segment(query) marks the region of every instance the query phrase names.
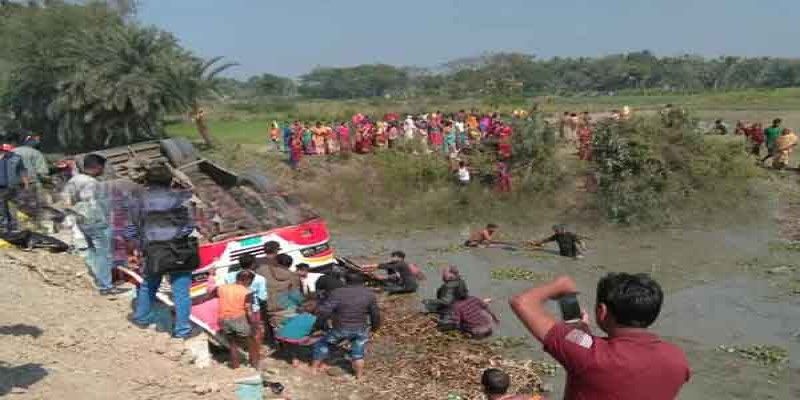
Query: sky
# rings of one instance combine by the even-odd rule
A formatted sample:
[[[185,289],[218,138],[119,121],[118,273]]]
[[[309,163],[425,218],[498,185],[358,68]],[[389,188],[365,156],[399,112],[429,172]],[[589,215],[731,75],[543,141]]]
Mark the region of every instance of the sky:
[[[241,64],[228,75],[244,78],[266,72],[295,78],[318,66],[349,66],[368,63],[383,63],[401,66],[435,67],[453,59],[500,51],[518,51],[546,58],[557,56],[595,56],[648,49],[659,55],[700,54],[709,56],[726,55],[753,56],[799,56],[796,43],[800,36],[800,1],[792,0],[490,0],[141,0],[138,18],[141,22],[173,32],[185,46],[204,57],[222,56]]]

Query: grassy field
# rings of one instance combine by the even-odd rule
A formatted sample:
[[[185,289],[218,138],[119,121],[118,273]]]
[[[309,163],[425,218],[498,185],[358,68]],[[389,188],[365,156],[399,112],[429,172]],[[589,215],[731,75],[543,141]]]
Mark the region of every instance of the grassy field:
[[[272,120],[289,121],[296,119],[307,121],[335,121],[347,119],[358,111],[371,115],[381,115],[387,112],[418,113],[439,110],[450,111],[477,108],[483,110],[496,109],[502,112],[510,112],[513,108],[528,107],[535,101],[540,103],[543,111],[550,113],[569,111],[584,111],[599,112],[622,108],[625,104],[636,110],[656,110],[666,104],[672,104],[693,110],[700,118],[708,120],[722,118],[732,125],[738,120],[767,122],[775,118],[783,118],[787,127],[800,128],[800,88],[771,90],[751,90],[731,92],[680,95],[672,94],[597,96],[587,96],[513,99],[506,104],[495,107],[482,100],[457,100],[430,98],[407,100],[390,100],[384,99],[336,101],[316,100],[280,101],[211,105],[207,107],[211,132],[219,139],[227,143],[260,144],[266,142],[269,125]],[[166,127],[169,134],[197,139],[193,124],[187,121]]]

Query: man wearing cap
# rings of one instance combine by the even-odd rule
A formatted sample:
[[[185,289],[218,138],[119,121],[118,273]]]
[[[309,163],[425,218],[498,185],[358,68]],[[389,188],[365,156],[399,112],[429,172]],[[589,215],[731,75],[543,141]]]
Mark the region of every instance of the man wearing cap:
[[[17,198],[21,189],[25,190],[28,189],[29,183],[25,166],[21,157],[13,152],[14,147],[10,144],[6,143],[0,143],[0,234],[5,234],[17,230],[18,228],[16,217],[12,211],[9,203]]]

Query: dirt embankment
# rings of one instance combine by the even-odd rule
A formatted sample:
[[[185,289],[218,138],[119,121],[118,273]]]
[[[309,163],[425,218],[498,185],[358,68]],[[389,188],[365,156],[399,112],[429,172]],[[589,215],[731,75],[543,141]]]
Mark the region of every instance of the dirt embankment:
[[[81,260],[69,255],[55,255],[4,250],[0,256],[0,328],[0,397],[7,395],[9,399],[43,399],[81,400],[85,399],[180,400],[205,398],[219,400],[236,399],[234,380],[255,374],[253,370],[243,369],[234,371],[217,361],[202,369],[192,365],[191,356],[183,342],[171,340],[168,333],[137,329],[126,320],[131,311],[130,297],[124,295],[114,301],[98,296],[94,290]],[[264,370],[268,378],[286,385],[286,394],[293,399],[360,399],[358,388],[347,384],[334,384],[325,377],[312,378],[298,374],[280,360],[268,359]]]

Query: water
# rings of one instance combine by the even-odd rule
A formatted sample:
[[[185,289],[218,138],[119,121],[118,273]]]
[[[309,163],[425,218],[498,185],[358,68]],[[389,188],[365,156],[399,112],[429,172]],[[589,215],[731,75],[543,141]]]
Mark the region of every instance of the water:
[[[797,377],[800,366],[800,303],[797,296],[783,295],[775,279],[769,280],[763,270],[768,265],[792,263],[797,254],[775,252],[772,245],[780,235],[770,221],[723,228],[665,230],[657,232],[626,232],[610,229],[582,233],[592,238],[586,258],[578,261],[557,256],[554,251],[511,251],[499,249],[459,249],[452,245],[463,242],[465,229],[411,232],[397,237],[385,238],[349,233],[335,235],[337,252],[351,256],[387,256],[392,249],[406,250],[408,261],[424,265],[429,281],[419,289],[424,297],[433,297],[440,280],[436,267],[452,264],[458,266],[473,295],[493,298],[492,307],[501,319],[496,335],[530,338],[530,346],[520,350],[520,354],[540,359],[547,357],[507,306],[508,298],[534,284],[529,282],[491,280],[491,268],[517,267],[536,272],[545,278],[567,273],[575,279],[581,292],[579,298],[584,310],[593,310],[596,281],[609,271],[642,272],[651,273],[667,293],[662,314],[652,330],[683,347],[689,357],[695,376],[682,392],[681,399],[800,398],[800,381]],[[790,360],[786,368],[763,367],[716,350],[719,345],[748,345],[771,344],[788,349]],[[531,239],[545,237],[549,231],[550,222],[523,232],[507,233],[511,237]],[[553,398],[559,398],[563,383],[562,374],[553,380],[556,389]]]

